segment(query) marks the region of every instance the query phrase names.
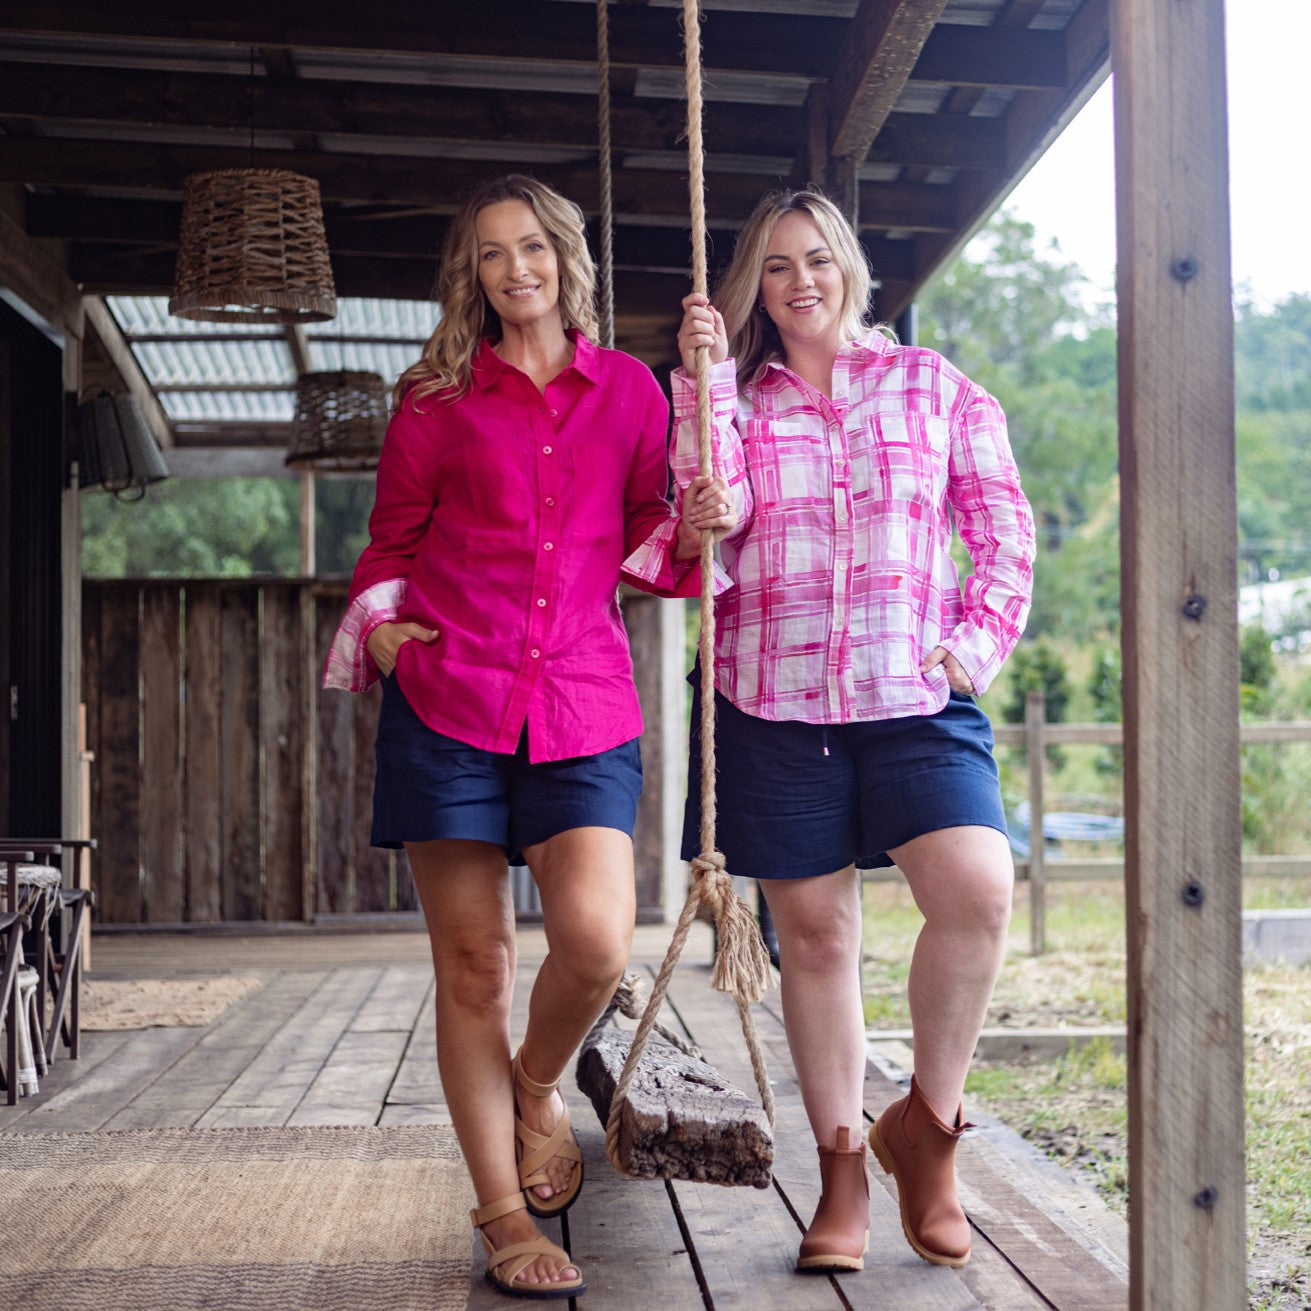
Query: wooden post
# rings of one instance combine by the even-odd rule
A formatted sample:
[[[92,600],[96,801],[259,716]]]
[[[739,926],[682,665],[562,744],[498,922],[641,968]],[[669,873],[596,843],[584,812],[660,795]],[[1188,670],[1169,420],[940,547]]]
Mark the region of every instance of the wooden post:
[[[303,578],[312,579],[317,572],[316,555],[316,486],[314,471],[307,469],[300,473],[300,573]]]
[[[1128,981],[1131,1307],[1234,1311],[1246,1305],[1243,1043],[1241,968],[1241,850],[1232,304],[1230,287],[1223,0],[1112,0],[1111,19],[1116,128]]]
[[[1026,751],[1028,759],[1030,814],[1030,848],[1028,868],[1031,921],[1031,953],[1036,956],[1045,952],[1045,819],[1044,808],[1045,746],[1044,742],[1045,696],[1043,690],[1029,690],[1026,699]]]

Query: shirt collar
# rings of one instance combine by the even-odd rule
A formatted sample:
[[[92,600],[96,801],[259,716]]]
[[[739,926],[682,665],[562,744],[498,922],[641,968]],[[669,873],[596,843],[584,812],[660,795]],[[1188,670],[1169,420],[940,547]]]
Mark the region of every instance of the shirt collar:
[[[844,342],[839,348],[836,359],[840,360],[845,356],[856,354],[871,354],[875,356],[881,356],[891,349],[893,344],[882,331],[875,329],[862,337]],[[765,362],[758,377],[758,385],[767,381],[785,382],[779,375],[793,376],[785,361],[780,359],[772,359]]]
[[[497,382],[510,367],[495,351],[489,338],[484,338],[475,352],[471,364],[473,382],[481,389],[485,389]],[[576,328],[569,328],[565,333],[575,345],[574,360],[569,367],[594,384],[600,382],[601,364],[601,355],[598,347]]]

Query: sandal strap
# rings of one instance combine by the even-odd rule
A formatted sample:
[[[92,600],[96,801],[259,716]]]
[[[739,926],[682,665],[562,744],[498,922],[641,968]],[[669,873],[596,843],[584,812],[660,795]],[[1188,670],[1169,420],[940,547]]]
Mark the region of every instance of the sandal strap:
[[[470,1223],[477,1228],[516,1211],[526,1209],[526,1203],[521,1191],[490,1202],[479,1208],[470,1209]]]
[[[493,1272],[493,1282],[510,1289],[536,1289],[556,1287],[562,1292],[582,1285],[581,1275],[571,1279],[553,1281],[546,1285],[521,1283],[517,1277],[539,1256],[556,1257],[564,1268],[579,1269],[566,1251],[542,1236],[510,1245],[493,1251],[484,1237],[484,1243],[488,1250],[487,1265],[489,1272]]]
[[[516,1118],[515,1132],[526,1149],[518,1164],[521,1183],[526,1187],[549,1182],[543,1169],[551,1159],[557,1156],[581,1164],[583,1158],[580,1150],[572,1135],[568,1107],[550,1135],[544,1136],[530,1129]]]
[[[548,1084],[539,1083],[526,1074],[522,1064],[522,1046],[513,1058],[513,1067],[515,1079],[524,1090],[536,1097],[545,1099],[559,1088],[560,1079]]]

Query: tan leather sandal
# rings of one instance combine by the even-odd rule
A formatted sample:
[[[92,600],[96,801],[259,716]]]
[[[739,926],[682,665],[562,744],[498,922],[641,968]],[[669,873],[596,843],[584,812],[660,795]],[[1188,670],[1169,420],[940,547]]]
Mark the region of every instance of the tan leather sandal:
[[[587,1290],[580,1273],[576,1279],[534,1283],[519,1280],[519,1276],[538,1256],[554,1256],[570,1267],[578,1269],[569,1254],[543,1236],[495,1249],[482,1231],[482,1226],[518,1210],[526,1209],[523,1193],[516,1193],[470,1211],[470,1221],[478,1229],[488,1257],[486,1277],[497,1289],[511,1296],[540,1299],[558,1299],[579,1296]]]
[[[538,1218],[549,1218],[560,1215],[570,1207],[577,1198],[583,1182],[583,1157],[571,1130],[568,1106],[561,1097],[563,1114],[551,1134],[544,1136],[527,1127],[518,1116],[517,1098],[515,1121],[517,1167],[527,1210]],[[552,1184],[544,1166],[554,1157],[562,1157],[576,1163],[569,1184],[564,1190],[544,1199],[531,1190],[543,1184]],[[514,1078],[519,1087],[537,1098],[549,1097],[558,1090],[559,1080],[550,1084],[537,1083],[522,1068],[520,1048],[513,1061]]]

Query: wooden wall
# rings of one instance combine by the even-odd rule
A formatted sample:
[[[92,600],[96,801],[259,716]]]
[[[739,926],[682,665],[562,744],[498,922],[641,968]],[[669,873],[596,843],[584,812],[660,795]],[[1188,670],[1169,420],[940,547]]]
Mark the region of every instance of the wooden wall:
[[[370,848],[374,739],[381,689],[357,696],[319,689],[323,658],[345,606],[345,584],[297,580],[227,581],[130,580],[83,583],[83,685],[91,766],[91,831],[99,840],[95,874],[98,924],[207,924],[261,921],[282,923],[413,911],[419,908],[404,855]],[[662,918],[660,752],[650,743],[659,736],[658,673],[651,666],[660,604],[642,596],[625,602],[648,727],[644,750],[648,777],[636,837],[639,918]]]
[[[343,609],[344,589],[297,582],[129,581],[83,584],[83,689],[92,756],[91,827],[99,842],[96,876],[99,922],[114,924],[308,920],[325,915],[414,910],[416,903],[404,861],[368,847],[373,733],[380,693],[351,697],[318,690],[321,655]]]

